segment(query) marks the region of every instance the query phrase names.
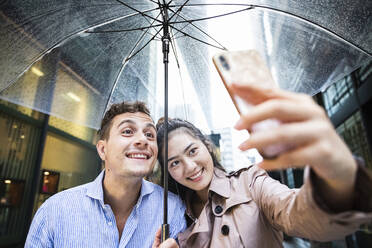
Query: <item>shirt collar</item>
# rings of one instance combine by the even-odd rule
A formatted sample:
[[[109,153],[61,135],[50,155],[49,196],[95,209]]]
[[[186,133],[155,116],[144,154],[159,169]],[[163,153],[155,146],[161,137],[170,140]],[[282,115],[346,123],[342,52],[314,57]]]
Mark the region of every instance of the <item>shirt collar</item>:
[[[137,206],[139,206],[141,203],[144,196],[150,194],[154,191],[154,188],[152,183],[147,181],[143,179],[142,178],[142,182],[140,194],[139,198],[137,202]]]
[[[98,200],[103,206],[104,204],[103,181],[105,172],[105,170],[104,169],[97,177],[95,180],[87,185],[87,190],[86,195],[92,198]],[[154,189],[153,185],[149,182],[143,179],[142,179],[140,195],[138,200],[137,203],[138,207],[140,205],[144,196],[152,193]]]
[[[87,190],[86,195],[94,199],[100,200],[101,204],[104,204],[103,187],[103,181],[105,173],[105,170],[102,170],[95,180],[87,185]]]
[[[213,178],[209,187],[209,191],[212,191],[226,198],[229,198],[230,196],[230,181],[225,172],[220,169],[216,168],[214,168]]]

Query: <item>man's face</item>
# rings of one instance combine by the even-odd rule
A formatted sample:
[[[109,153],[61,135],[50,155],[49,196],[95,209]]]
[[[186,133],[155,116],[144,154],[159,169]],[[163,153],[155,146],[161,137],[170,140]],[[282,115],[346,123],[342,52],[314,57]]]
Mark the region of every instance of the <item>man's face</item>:
[[[130,113],[128,112],[115,116],[112,121],[109,136],[106,140],[100,140],[97,145],[97,149],[101,159],[105,161],[106,174],[111,174],[115,177],[119,176],[124,177],[143,177],[147,175],[152,171],[157,158],[158,150],[156,140],[156,130],[152,120],[149,116],[142,112]]]

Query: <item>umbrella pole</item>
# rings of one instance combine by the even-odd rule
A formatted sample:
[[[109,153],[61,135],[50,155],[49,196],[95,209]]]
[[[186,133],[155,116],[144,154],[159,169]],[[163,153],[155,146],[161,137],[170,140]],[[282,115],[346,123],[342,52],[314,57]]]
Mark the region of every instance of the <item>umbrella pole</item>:
[[[164,74],[164,82],[165,80],[164,89],[165,90],[164,105],[165,132],[164,139],[164,154],[163,169],[164,175],[163,179],[164,195],[164,205],[163,212],[164,210],[162,229],[161,234],[161,242],[165,241],[169,237],[169,233],[168,214],[168,169],[167,165],[168,159],[168,67],[169,57],[168,59],[169,51],[169,47],[170,37],[169,32],[168,17],[167,8],[165,5],[163,8],[163,16],[164,20],[163,25],[162,50],[163,52]]]

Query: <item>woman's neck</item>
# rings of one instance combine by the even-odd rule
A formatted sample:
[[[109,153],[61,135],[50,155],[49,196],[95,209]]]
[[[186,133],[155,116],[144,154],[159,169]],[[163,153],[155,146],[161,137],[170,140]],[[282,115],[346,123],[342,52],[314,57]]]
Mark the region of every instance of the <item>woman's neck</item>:
[[[200,215],[207,201],[207,198],[200,198],[202,197],[198,194],[202,192],[197,191],[199,192],[194,192],[191,203],[191,207],[192,213],[194,217],[199,218]],[[201,196],[204,197],[204,195]]]
[[[199,199],[198,199],[203,205],[206,204],[206,203],[208,199],[208,191],[209,187],[207,187],[201,190],[197,191],[196,190],[196,194]]]

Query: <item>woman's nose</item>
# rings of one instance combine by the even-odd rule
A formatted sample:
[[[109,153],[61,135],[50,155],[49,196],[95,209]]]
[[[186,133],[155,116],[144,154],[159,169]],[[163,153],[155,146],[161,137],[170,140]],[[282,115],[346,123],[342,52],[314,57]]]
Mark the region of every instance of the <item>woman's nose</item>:
[[[185,165],[187,172],[191,172],[194,171],[197,166],[197,165],[194,160],[193,160],[189,158],[188,158],[186,159],[185,160]]]

